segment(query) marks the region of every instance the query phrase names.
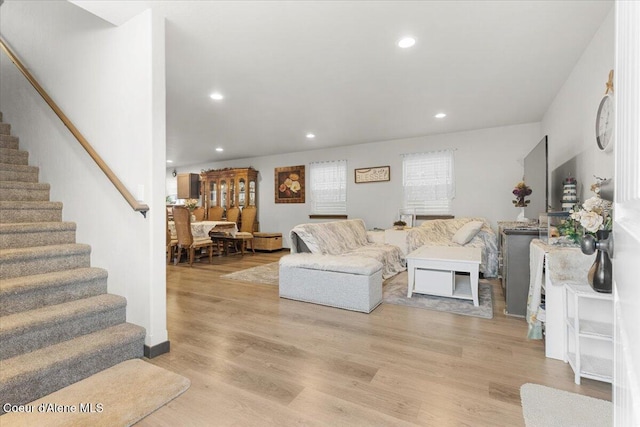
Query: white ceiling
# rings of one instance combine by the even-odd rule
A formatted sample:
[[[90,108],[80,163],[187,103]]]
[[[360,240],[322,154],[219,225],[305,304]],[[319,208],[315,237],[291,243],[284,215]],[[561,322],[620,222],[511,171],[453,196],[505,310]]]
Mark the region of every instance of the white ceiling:
[[[512,1],[275,1],[267,2],[209,1],[73,1],[79,5],[118,25],[150,6],[166,17],[167,103],[167,157],[177,166],[466,130],[539,121],[614,3],[610,1]],[[417,38],[416,46],[400,50],[395,43],[406,34]],[[218,103],[208,97],[215,90],[226,96]],[[432,116],[441,111],[449,115],[440,121]],[[309,131],[317,135],[312,142],[304,137]],[[224,147],[224,153],[215,152],[215,147]]]

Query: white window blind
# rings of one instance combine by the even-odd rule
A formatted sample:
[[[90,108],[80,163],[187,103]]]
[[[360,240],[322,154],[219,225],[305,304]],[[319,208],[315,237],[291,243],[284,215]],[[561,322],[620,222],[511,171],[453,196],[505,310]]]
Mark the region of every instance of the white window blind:
[[[443,150],[434,152],[410,154],[403,155],[403,208],[413,210],[417,215],[451,214],[451,201],[455,196],[454,163],[454,150]]]
[[[309,170],[310,188],[310,198],[312,206],[312,214],[346,214],[346,195],[347,173],[347,164],[346,160],[340,160],[338,161],[316,162],[310,164]]]

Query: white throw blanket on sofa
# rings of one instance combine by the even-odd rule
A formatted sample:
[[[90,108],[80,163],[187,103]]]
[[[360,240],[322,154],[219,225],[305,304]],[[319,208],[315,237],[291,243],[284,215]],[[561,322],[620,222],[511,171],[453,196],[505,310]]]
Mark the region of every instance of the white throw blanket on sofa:
[[[350,220],[303,224],[294,227],[290,233],[292,253],[299,253],[310,252],[316,254],[350,256],[362,256],[375,259],[383,264],[383,278],[389,278],[402,271],[407,270],[401,250],[395,246],[386,244],[368,243],[364,221],[360,219]]]
[[[452,242],[452,238],[457,231],[465,224],[471,221],[482,221],[483,225],[479,232],[464,246],[469,247],[482,248],[482,262],[480,266],[480,271],[487,277],[497,277],[498,273],[498,258],[497,237],[491,228],[488,222],[483,218],[457,218],[455,219],[435,220],[425,221],[421,226],[410,229],[407,234],[408,251],[411,252],[422,246],[461,246],[456,243]]]

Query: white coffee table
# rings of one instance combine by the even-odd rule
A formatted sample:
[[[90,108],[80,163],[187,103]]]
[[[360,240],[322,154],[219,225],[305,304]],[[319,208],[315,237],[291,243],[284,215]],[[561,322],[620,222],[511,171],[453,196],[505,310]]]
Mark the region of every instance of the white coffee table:
[[[407,255],[408,271],[408,290],[407,297],[411,297],[413,293],[427,294],[472,300],[475,306],[479,306],[478,291],[479,266],[481,262],[481,249],[468,247],[440,247],[436,246],[428,247],[424,246]],[[455,272],[466,272],[470,275],[460,275]]]

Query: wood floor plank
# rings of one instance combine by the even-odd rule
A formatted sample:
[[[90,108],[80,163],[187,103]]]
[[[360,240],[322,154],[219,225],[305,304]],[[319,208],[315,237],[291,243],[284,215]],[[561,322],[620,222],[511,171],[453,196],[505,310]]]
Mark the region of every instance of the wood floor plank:
[[[492,280],[494,319],[484,319],[395,305],[383,304],[369,314],[355,312],[279,298],[277,286],[241,282],[220,277],[228,273],[277,261],[286,251],[214,258],[213,263],[196,262],[192,268],[183,264],[167,266],[167,312],[171,352],[149,361],[186,376],[193,382],[190,390],[142,421],[139,425],[250,426],[331,425],[357,426],[362,425],[523,426],[519,387],[527,381],[599,398],[611,399],[611,385],[586,379],[578,386],[573,383],[573,374],[568,364],[544,357],[544,342],[526,339],[527,326],[525,320],[504,315],[504,297],[499,281]]]
[[[340,426],[408,426],[415,425],[415,423],[409,423],[382,413],[344,400],[330,394],[324,393],[307,387],[288,407],[311,416],[327,425]]]
[[[190,378],[192,382],[190,389],[177,399],[139,422],[138,426],[159,427],[194,426],[302,426],[318,427],[326,425],[302,413],[290,409],[285,405],[275,405],[272,401],[228,384],[212,376],[198,372],[185,369],[184,374]]]

